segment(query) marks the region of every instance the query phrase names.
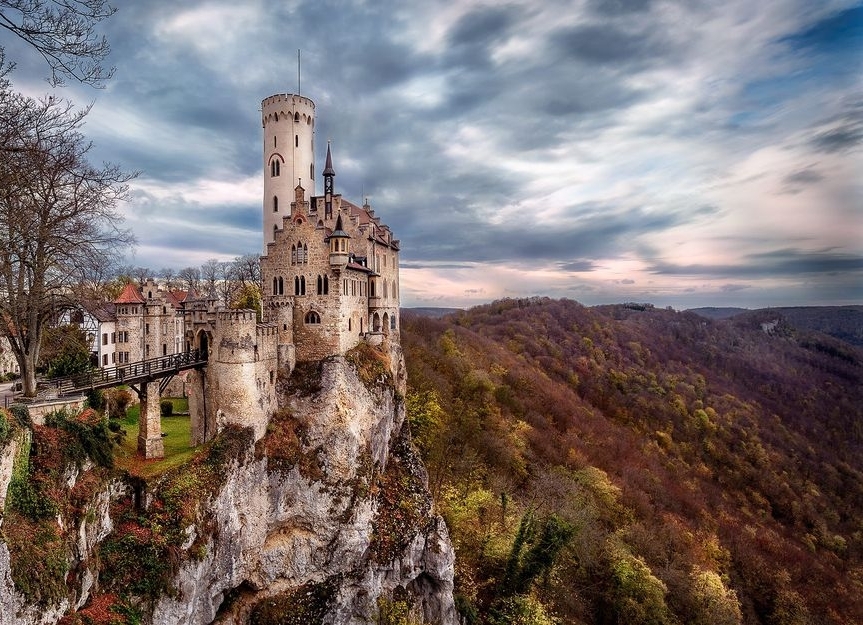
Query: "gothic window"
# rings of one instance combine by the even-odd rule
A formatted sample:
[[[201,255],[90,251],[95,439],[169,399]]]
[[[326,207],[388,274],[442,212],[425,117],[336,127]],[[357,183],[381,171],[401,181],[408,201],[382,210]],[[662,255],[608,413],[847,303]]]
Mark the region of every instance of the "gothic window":
[[[280,295],[284,295],[284,282],[282,277],[278,277],[278,294]]]
[[[320,324],[321,320],[320,316],[316,311],[311,311],[305,315],[305,324]]]
[[[303,262],[304,264],[308,263],[308,251],[307,244],[303,244]]]
[[[294,120],[295,122],[299,122],[300,121],[300,117],[298,112],[296,112],[294,116]]]
[[[323,294],[323,283],[322,276],[318,274],[317,279],[317,294],[319,295]]]
[[[296,246],[292,244],[291,251],[291,264],[294,265],[297,263],[297,251]]]
[[[273,203],[272,201],[273,207],[273,212],[278,212],[278,198],[277,196],[273,196]]]
[[[274,277],[273,280],[273,286],[272,291],[273,295],[277,295],[278,293],[278,282],[276,277]]]
[[[299,277],[295,275],[294,281],[295,291],[295,295],[300,295],[300,286]]]
[[[306,287],[305,278],[304,276],[300,276],[300,294],[305,296],[306,292]]]
[[[323,291],[324,295],[328,295],[329,287],[329,280],[327,275],[324,275],[323,280]]]
[[[274,158],[271,164],[271,177],[278,177],[280,174],[280,162],[278,158]]]

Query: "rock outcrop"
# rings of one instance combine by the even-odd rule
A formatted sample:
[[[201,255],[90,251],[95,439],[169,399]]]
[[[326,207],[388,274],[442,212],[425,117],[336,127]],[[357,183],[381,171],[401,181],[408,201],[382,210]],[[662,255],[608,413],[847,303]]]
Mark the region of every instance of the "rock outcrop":
[[[386,352],[363,345],[346,355],[299,365],[289,378],[279,382],[279,410],[271,418],[266,434],[255,442],[251,428],[230,427],[189,463],[155,481],[127,480],[127,486],[111,480],[92,499],[91,512],[83,518],[70,562],[77,560],[74,588],[68,588],[68,597],[41,611],[53,617],[37,619],[12,583],[7,546],[0,543],[0,592],[12,610],[0,612],[0,625],[55,622],[65,606],[69,623],[76,623],[75,607],[85,610],[101,601],[119,613],[134,613],[142,622],[158,624],[255,623],[361,624],[378,622],[380,613],[396,607],[419,621],[444,625],[458,623],[453,597],[454,554],[444,521],[433,511],[423,466],[412,447],[404,413],[404,365],[398,346]],[[137,544],[140,554],[137,575],[134,561]]]

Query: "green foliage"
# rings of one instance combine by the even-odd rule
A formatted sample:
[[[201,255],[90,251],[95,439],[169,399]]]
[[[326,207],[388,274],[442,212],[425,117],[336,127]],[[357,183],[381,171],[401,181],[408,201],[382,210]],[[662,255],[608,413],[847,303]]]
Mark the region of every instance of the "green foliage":
[[[712,571],[702,569],[695,567],[692,572],[691,579],[692,594],[696,604],[695,609],[690,621],[691,625],[740,625],[742,621],[742,613],[734,591],[727,588],[720,575]]]
[[[560,554],[574,533],[574,527],[556,515],[551,515],[539,522],[535,518],[532,512],[528,512],[522,519],[507,562],[502,592],[503,596],[521,595],[529,592],[533,583],[542,576],[547,576],[557,561]]]
[[[87,396],[87,406],[97,411],[101,412],[105,410],[106,402],[105,392],[101,389],[92,389],[87,391],[86,398]]]
[[[173,402],[169,399],[162,399],[160,402],[160,412],[162,417],[169,417],[173,414],[174,406]]]
[[[120,388],[110,390],[105,393],[105,401],[109,419],[125,420],[127,416],[127,410],[134,400],[134,397],[131,392],[125,389]]]
[[[423,619],[405,598],[395,598],[389,599],[383,596],[378,598],[377,602],[378,612],[375,622],[376,625],[424,625]]]
[[[32,438],[30,430],[24,430],[18,439],[19,448],[14,460],[12,473],[7,492],[6,505],[6,511],[12,511],[31,521],[38,521],[56,516],[57,507],[41,490],[38,485],[31,478],[30,456],[32,443]]]
[[[654,576],[643,559],[633,556],[625,546],[620,544],[612,544],[608,553],[612,582],[611,594],[612,602],[610,607],[617,616],[617,622],[635,625],[660,625],[673,622],[665,601],[667,589],[664,583]]]
[[[8,441],[12,432],[12,425],[10,422],[11,415],[7,416],[9,414],[4,409],[0,409],[0,447]]]
[[[561,625],[561,620],[550,614],[542,603],[531,595],[516,595],[503,599],[495,604],[486,622],[489,625]]]
[[[67,550],[66,543],[57,526],[53,521],[42,519],[35,520],[31,517],[9,511],[9,505],[7,499],[7,513],[3,518],[2,536],[10,553],[11,576],[16,588],[29,602],[44,605],[51,604],[66,596],[65,580],[67,569]],[[12,507],[17,510],[17,504]]]
[[[91,408],[89,408],[76,415],[64,409],[49,413],[45,418],[46,426],[60,428],[72,434],[77,442],[76,446],[69,448],[69,453],[80,465],[86,456],[100,466],[109,468],[113,466],[113,448],[117,440],[109,429],[107,419]]]
[[[32,428],[32,420],[30,415],[28,406],[25,404],[16,403],[11,405],[9,408],[9,412],[14,416],[19,426],[23,428]]]
[[[361,341],[358,345],[348,351],[345,356],[346,360],[355,367],[358,375],[365,386],[371,390],[382,384],[392,388],[393,382],[390,368],[389,357],[382,350]]]
[[[331,578],[321,583],[309,583],[299,587],[276,595],[260,601],[250,613],[248,623],[252,625],[322,625],[325,617],[333,603],[339,582],[339,578]]]
[[[41,367],[46,373],[47,377],[52,378],[83,373],[90,369],[90,354],[86,334],[84,330],[77,326],[69,325],[45,329],[40,348]]]

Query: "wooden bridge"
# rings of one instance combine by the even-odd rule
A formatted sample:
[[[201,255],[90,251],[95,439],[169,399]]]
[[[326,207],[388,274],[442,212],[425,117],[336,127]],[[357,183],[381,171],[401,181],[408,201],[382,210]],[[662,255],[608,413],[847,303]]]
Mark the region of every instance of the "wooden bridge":
[[[207,354],[205,350],[195,349],[185,352],[162,356],[119,366],[94,370],[79,374],[53,379],[48,392],[52,393],[56,392],[57,396],[75,394],[91,390],[107,388],[123,385],[146,384],[161,379],[159,390],[161,393],[174,375],[184,370],[205,366],[207,362]]]

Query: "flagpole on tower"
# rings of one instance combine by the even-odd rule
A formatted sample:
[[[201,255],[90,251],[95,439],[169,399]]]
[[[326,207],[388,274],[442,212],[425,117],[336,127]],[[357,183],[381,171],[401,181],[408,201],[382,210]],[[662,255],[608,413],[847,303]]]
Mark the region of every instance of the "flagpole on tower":
[[[298,85],[297,94],[301,96],[301,73],[300,68],[301,70],[300,59],[300,49],[298,49],[297,54],[297,77]]]

